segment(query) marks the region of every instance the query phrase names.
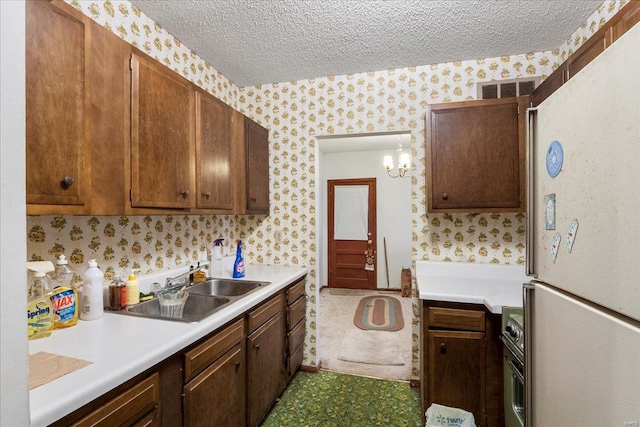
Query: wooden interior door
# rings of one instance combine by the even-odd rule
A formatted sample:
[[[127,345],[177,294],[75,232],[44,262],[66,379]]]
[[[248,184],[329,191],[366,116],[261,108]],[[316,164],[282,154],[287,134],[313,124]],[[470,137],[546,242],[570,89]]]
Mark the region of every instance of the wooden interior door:
[[[328,248],[329,260],[328,264],[329,274],[328,286],[339,288],[366,289],[377,289],[377,283],[375,250],[376,248],[376,178],[362,178],[360,179],[328,180]],[[352,191],[356,194],[362,195],[361,191],[367,190],[366,211],[366,224],[362,224],[350,234],[346,234],[340,224],[348,219],[349,213],[345,213],[344,206],[336,206],[336,204],[345,203],[340,196],[336,202],[336,192],[347,191]],[[365,270],[366,252],[370,249],[373,254],[373,270]],[[356,201],[354,198],[352,204],[353,209],[363,209],[360,204],[356,207]]]

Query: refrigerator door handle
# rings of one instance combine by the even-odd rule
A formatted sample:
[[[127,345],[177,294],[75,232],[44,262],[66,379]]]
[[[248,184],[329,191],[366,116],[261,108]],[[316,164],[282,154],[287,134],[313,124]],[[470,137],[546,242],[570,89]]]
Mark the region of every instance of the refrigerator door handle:
[[[535,131],[535,122],[537,107],[533,107],[526,110],[527,141],[526,150],[526,157],[528,161],[526,164],[526,174],[527,178],[526,193],[526,220],[525,239],[526,243],[525,266],[525,271],[528,276],[537,277],[535,270],[534,247],[534,181],[534,164],[535,158],[534,153]]]
[[[532,411],[532,386],[531,382],[532,374],[532,344],[533,340],[532,333],[532,306],[533,302],[532,300],[535,287],[533,283],[524,283],[523,288],[524,325],[524,385],[525,419],[525,426],[533,426]]]

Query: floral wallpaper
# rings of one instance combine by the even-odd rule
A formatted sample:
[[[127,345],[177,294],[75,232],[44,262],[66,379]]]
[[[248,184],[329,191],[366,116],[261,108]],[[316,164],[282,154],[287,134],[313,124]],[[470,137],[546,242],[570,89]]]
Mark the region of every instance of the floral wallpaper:
[[[426,214],[424,117],[427,104],[475,98],[477,82],[535,76],[545,78],[624,4],[624,0],[606,1],[558,50],[412,67],[239,88],[127,1],[66,1],[122,38],[261,124],[270,130],[270,187],[271,207],[270,216],[222,216],[172,215],[116,217],[51,216],[28,217],[28,260],[51,259],[64,252],[78,269],[90,258],[96,258],[109,277],[115,272],[133,267],[148,272],[194,263],[215,238],[224,237],[226,253],[232,253],[234,239],[243,238],[248,262],[307,266],[310,271],[307,282],[308,306],[304,365],[317,365],[316,293],[321,284],[316,282],[316,239],[321,233],[317,210],[325,207],[316,197],[316,136],[397,131],[411,131],[412,177],[412,250],[414,265],[416,260],[517,264],[524,264],[524,214]],[[413,350],[413,378],[419,378],[419,327],[417,293],[414,289]],[[283,237],[274,239],[276,230]]]

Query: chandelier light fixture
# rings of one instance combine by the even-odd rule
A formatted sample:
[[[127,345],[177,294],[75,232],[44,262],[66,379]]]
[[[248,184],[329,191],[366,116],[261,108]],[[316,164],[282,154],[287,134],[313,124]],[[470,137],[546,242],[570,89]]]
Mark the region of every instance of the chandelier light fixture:
[[[394,167],[393,159],[391,155],[384,156],[383,164],[389,176],[393,178],[397,178],[399,177],[404,178],[409,170],[411,166],[411,162],[409,153],[404,153],[403,148],[401,143],[399,142],[397,152],[398,150],[398,170],[395,175],[391,172]]]

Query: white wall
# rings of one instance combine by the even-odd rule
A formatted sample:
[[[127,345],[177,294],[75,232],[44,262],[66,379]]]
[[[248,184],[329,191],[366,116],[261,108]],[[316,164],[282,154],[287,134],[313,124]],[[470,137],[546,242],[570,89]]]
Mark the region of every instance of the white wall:
[[[376,178],[377,200],[377,288],[400,288],[400,273],[402,267],[410,267],[411,259],[411,177],[391,179],[382,165],[383,156],[391,154],[397,163],[397,149],[390,150],[367,151],[336,153],[326,153],[320,156],[321,171],[319,175],[321,182],[321,198],[323,202],[320,213],[322,234],[322,243],[327,242],[328,236],[327,224],[328,220],[327,180],[357,178]],[[319,286],[327,286],[328,274],[328,248],[324,245],[319,262]],[[387,284],[383,240],[386,236],[389,271],[389,287]]]
[[[0,145],[0,339],[0,426],[29,426],[28,373],[28,347],[25,312],[27,301],[25,289],[27,277],[25,263],[26,249],[25,145],[25,3],[21,1],[0,1]]]

